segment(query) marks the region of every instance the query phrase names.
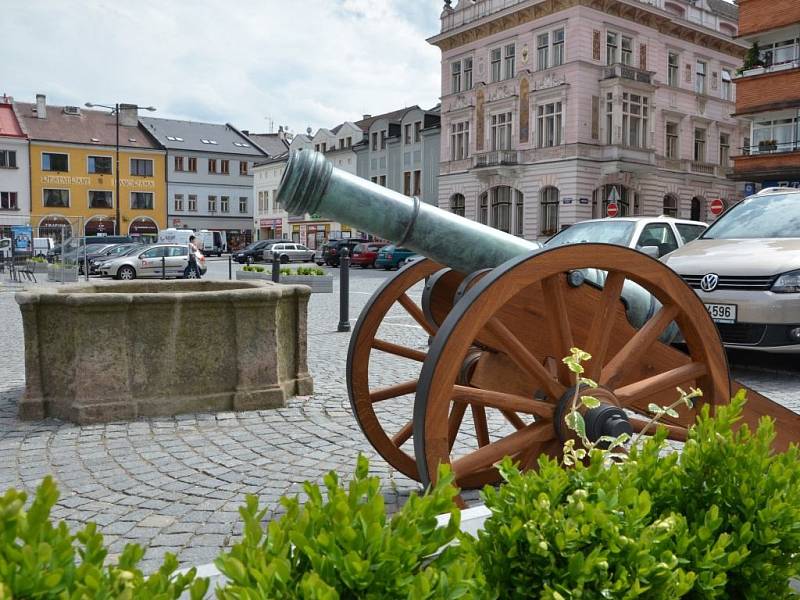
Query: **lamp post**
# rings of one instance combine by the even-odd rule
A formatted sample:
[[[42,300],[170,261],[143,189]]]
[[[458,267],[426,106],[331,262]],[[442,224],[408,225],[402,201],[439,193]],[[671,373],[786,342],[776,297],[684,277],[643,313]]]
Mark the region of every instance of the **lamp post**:
[[[111,110],[115,117],[116,142],[115,143],[115,227],[115,235],[120,235],[121,231],[120,196],[120,154],[119,131],[119,122],[120,108],[153,111],[157,109],[151,105],[146,107],[133,104],[125,104],[115,103],[114,106],[87,102],[84,104],[88,108],[105,108]]]

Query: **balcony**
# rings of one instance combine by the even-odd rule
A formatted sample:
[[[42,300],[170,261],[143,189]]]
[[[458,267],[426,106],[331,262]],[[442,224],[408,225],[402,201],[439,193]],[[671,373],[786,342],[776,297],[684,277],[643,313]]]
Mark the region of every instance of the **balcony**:
[[[737,79],[736,84],[737,93],[736,110],[736,115],[743,115],[795,107],[800,107],[800,62],[795,67],[783,70],[776,70],[773,66],[769,70],[765,69],[758,74],[744,76]],[[745,73],[755,71],[751,69]]]
[[[474,167],[477,168],[503,166],[513,166],[519,164],[519,153],[515,150],[498,150],[474,155]]]
[[[780,144],[762,143],[758,146],[743,148],[743,155],[733,157],[734,168],[731,178],[737,180],[755,181],[773,179],[782,180],[796,178],[800,178],[800,141]]]
[[[652,77],[653,73],[648,71],[644,71],[632,66],[619,63],[603,68],[603,80],[616,78],[620,78],[645,84],[652,85]]]

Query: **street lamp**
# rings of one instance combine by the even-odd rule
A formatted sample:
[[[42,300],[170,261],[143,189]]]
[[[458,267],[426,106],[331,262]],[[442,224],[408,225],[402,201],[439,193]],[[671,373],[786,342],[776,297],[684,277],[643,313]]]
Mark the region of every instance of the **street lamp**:
[[[120,235],[121,229],[120,202],[120,162],[119,155],[120,151],[119,138],[119,118],[120,108],[153,111],[157,109],[151,105],[146,107],[133,104],[125,104],[116,103],[112,106],[87,102],[84,104],[88,108],[96,107],[110,109],[115,116],[116,141],[115,148],[115,186],[116,190],[115,195],[115,235]]]

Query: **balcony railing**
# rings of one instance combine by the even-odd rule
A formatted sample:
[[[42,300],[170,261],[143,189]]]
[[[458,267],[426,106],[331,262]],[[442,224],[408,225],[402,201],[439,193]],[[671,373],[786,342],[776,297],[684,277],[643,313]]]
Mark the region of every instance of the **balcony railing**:
[[[716,175],[716,170],[718,165],[703,162],[695,161],[691,161],[690,166],[691,172],[700,174],[711,175]]]
[[[755,145],[747,146],[742,148],[743,155],[749,155],[770,154],[779,153],[800,151],[800,141],[779,142],[775,140],[771,140],[769,141],[762,141]]]
[[[496,166],[515,165],[519,164],[519,158],[517,150],[498,150],[485,153],[477,154],[475,156],[475,168]]]
[[[603,79],[621,78],[648,84],[652,84],[652,73],[638,69],[638,68],[620,63],[616,63],[603,69]]]

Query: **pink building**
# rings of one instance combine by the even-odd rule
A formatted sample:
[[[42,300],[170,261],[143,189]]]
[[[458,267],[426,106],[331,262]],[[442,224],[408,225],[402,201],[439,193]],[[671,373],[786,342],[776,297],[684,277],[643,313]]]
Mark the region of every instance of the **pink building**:
[[[734,75],[746,47],[736,40],[737,7],[721,0],[460,0],[445,2],[441,33],[428,40],[442,50],[442,135],[439,206],[528,239],[544,239],[568,224],[605,215],[609,197],[618,197],[620,214],[669,215],[705,220],[713,218],[706,208],[711,199],[720,198],[728,204],[741,196],[736,183],[726,179],[731,157],[744,143],[747,127],[729,115],[735,112]]]

